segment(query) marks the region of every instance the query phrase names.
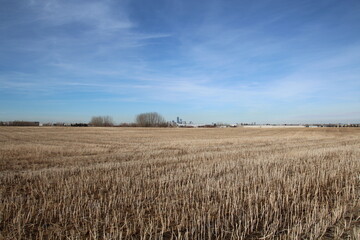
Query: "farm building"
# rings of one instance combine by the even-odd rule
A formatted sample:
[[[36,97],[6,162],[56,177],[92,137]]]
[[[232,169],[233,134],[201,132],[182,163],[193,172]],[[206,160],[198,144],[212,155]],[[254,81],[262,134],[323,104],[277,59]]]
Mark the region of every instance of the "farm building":
[[[8,126],[40,126],[40,122],[24,121],[12,121],[14,122],[10,122],[9,121]]]

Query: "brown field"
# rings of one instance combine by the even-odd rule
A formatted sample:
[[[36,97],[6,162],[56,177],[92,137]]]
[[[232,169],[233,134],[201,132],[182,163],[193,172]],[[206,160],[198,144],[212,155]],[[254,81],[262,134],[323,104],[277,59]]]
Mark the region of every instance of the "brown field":
[[[174,129],[30,127],[0,127],[0,239],[360,239],[360,128],[247,129],[243,128],[221,129]]]

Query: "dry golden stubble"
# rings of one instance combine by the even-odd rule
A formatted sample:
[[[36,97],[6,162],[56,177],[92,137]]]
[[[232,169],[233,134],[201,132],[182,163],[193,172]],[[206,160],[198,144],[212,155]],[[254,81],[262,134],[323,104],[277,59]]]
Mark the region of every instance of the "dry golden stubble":
[[[2,127],[0,131],[0,192],[1,196],[0,215],[0,228],[2,239],[13,239],[186,239],[355,239],[359,236],[360,132],[358,128],[290,129],[165,129],[117,128],[23,128]]]

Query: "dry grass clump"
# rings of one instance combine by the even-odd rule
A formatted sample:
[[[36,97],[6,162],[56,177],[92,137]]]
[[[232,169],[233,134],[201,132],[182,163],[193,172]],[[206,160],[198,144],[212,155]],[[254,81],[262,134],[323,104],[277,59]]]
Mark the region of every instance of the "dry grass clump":
[[[46,128],[6,128],[0,128],[0,236],[4,239],[335,239],[360,239],[360,129],[194,129]]]

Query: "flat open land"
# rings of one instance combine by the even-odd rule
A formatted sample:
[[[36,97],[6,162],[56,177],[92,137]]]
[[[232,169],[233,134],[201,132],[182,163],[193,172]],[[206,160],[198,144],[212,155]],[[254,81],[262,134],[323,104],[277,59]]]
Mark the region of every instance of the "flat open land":
[[[360,239],[360,128],[290,128],[258,129],[242,128],[220,129],[198,129],[104,128],[27,127],[0,127],[0,239],[307,239]]]

